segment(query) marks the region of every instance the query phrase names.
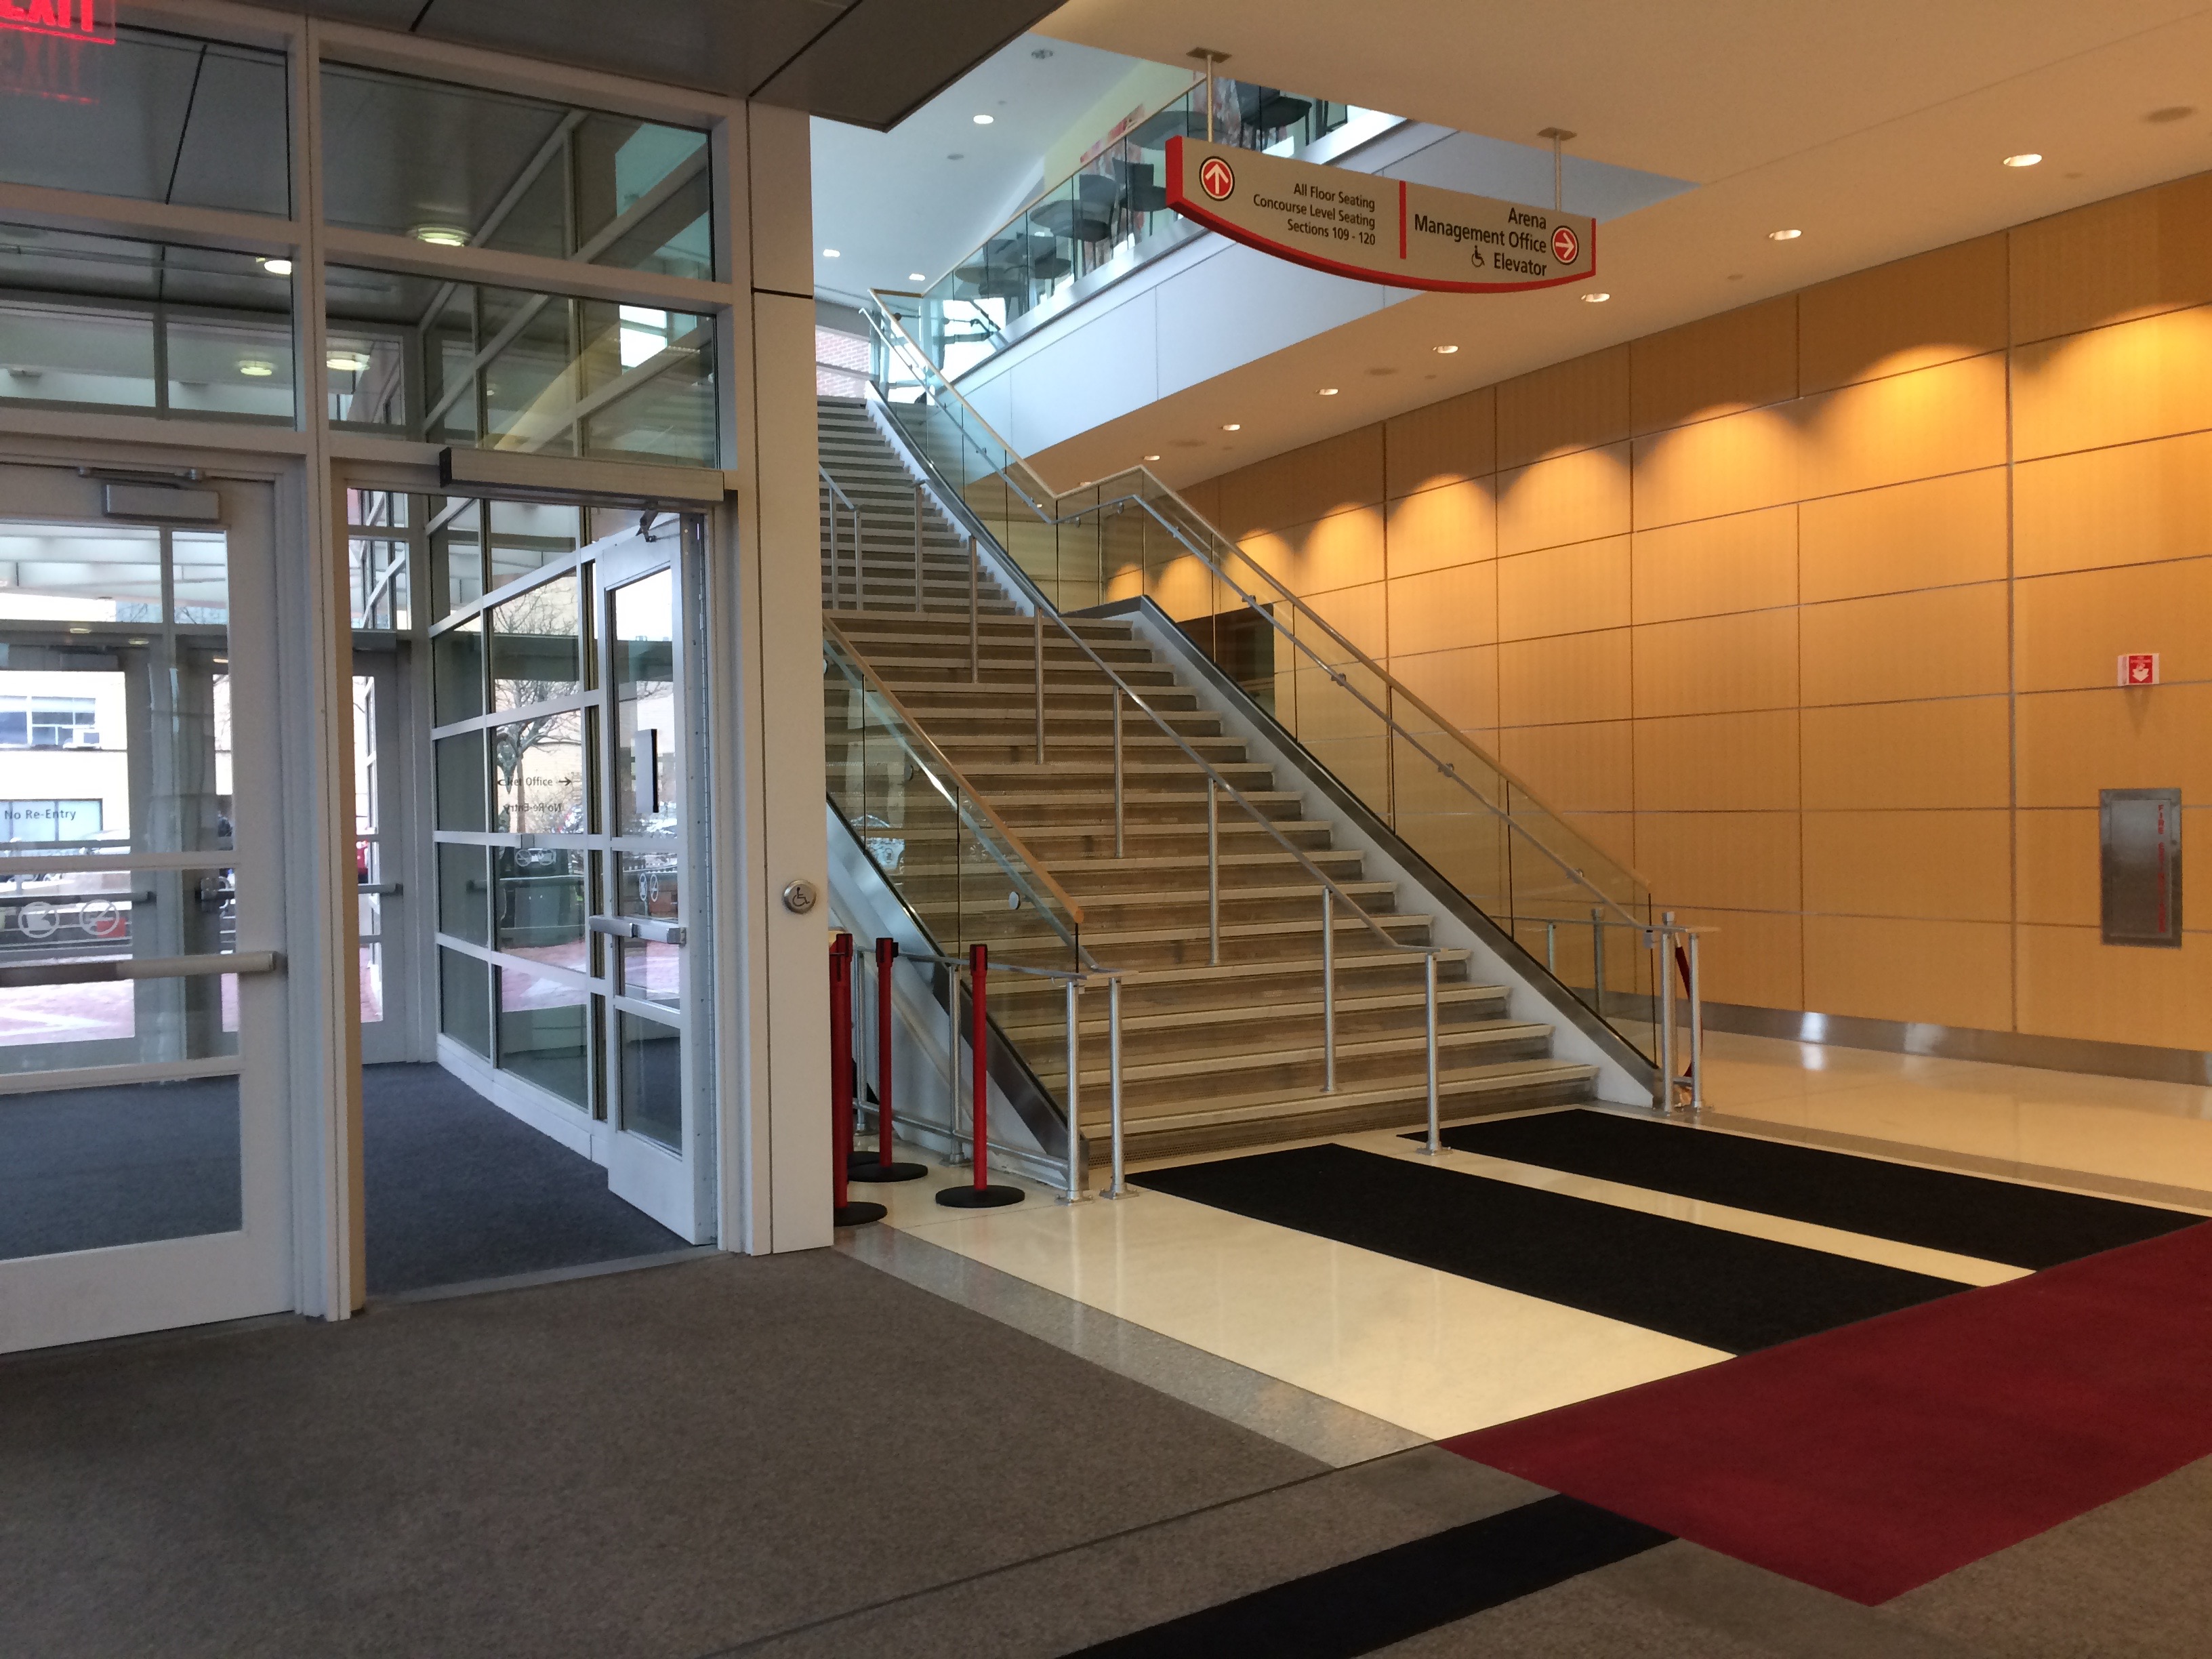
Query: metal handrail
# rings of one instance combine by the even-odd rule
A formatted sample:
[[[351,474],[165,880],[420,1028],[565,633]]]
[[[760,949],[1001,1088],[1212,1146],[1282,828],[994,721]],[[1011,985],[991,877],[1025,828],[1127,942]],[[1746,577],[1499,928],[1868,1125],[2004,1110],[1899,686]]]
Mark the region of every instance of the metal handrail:
[[[914,754],[917,743],[927,755],[915,754],[942,769],[1019,858],[1029,873],[1061,905],[1079,931],[1085,916],[1082,907],[947,756],[834,623],[823,617],[823,630],[842,655],[840,672],[858,673],[868,689],[881,697],[900,722],[895,733],[902,745]],[[1066,938],[1069,944],[1094,972],[1100,970],[1079,936]],[[984,844],[1007,874],[1024,879],[985,838]],[[932,781],[945,793],[944,781],[932,775]],[[963,817],[957,800],[953,801],[956,812]]]
[[[265,974],[282,969],[284,956],[276,951],[200,954],[164,957],[137,957],[75,962],[60,962],[0,967],[0,988],[21,988],[154,979]]]
[[[854,575],[854,605],[855,611],[865,607],[865,541],[863,516],[857,506],[824,467],[817,465],[820,481],[832,496],[833,503],[830,509],[830,600],[834,607],[839,598],[835,504],[842,501],[851,517]]]
[[[925,369],[924,385],[933,383],[958,402],[962,410],[1004,453],[1006,461],[991,469],[1041,521],[1055,526],[1127,501],[1143,507],[1166,531],[1231,586],[1243,603],[1267,618],[1269,624],[1316,662],[1333,680],[1362,701],[1396,735],[1413,745],[1511,833],[1527,841],[1591,896],[1621,918],[1620,924],[1641,928],[1650,924],[1626,908],[1493,801],[1488,800],[1447,761],[1440,760],[1389,714],[1352,688],[1341,672],[1321,659],[1308,641],[1298,637],[1229,576],[1212,554],[1192,541],[1144,495],[1135,493],[1099,501],[1068,514],[1058,512],[1060,498],[934,366],[908,333],[896,313],[879,301],[865,314],[880,335],[886,322],[897,337],[884,337],[886,349],[896,352],[902,343],[910,368],[917,361]],[[1261,571],[1285,604],[1314,623],[1386,684],[1445,732],[1458,729],[1265,570]],[[1131,469],[1202,524],[1205,517],[1144,466]],[[1057,611],[1017,562],[1008,562],[1031,599]],[[1535,800],[1535,793],[1487,755],[1485,759],[1507,783]],[[1016,465],[1027,473],[1041,492],[1052,499],[1050,508],[1036,498],[1013,477]],[[967,429],[966,422],[955,419],[962,438],[989,461],[990,455]],[[1650,884],[1632,869],[1623,869],[1648,890]]]

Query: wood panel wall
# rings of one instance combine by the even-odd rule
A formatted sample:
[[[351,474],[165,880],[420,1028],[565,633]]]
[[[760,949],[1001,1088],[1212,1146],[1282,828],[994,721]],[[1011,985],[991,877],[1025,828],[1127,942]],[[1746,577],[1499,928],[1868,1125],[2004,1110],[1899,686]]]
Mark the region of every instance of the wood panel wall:
[[[1554,366],[1220,476],[1190,492],[1221,527],[1693,920],[1712,924],[1713,995],[1729,1002],[1951,1025],[2212,1050],[2212,881],[2201,885],[2180,951],[2103,946],[2097,933],[2096,802],[2100,787],[2180,786],[2189,843],[2212,850],[2212,175],[2202,175],[1863,272]],[[1180,616],[1219,608],[1206,582],[1165,565],[1143,579]],[[2129,691],[2112,684],[2120,652],[2160,651],[2165,684]]]

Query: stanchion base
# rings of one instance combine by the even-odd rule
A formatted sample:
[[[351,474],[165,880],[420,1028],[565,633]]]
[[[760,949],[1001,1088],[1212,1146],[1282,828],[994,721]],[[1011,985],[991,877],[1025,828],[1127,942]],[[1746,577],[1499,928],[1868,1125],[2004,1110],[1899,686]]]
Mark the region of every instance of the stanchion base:
[[[871,1155],[866,1164],[854,1164],[848,1170],[848,1181],[872,1183],[898,1182],[922,1178],[928,1171],[924,1164],[898,1161],[884,1165]]]
[[[880,1221],[887,1213],[886,1206],[871,1202],[850,1202],[833,1208],[834,1224],[840,1227],[853,1226]]]
[[[1008,1206],[1022,1201],[1027,1194],[1022,1189],[1007,1186],[992,1185],[980,1188],[971,1186],[952,1187],[939,1190],[935,1195],[936,1202],[947,1207],[965,1208],[985,1208]]]

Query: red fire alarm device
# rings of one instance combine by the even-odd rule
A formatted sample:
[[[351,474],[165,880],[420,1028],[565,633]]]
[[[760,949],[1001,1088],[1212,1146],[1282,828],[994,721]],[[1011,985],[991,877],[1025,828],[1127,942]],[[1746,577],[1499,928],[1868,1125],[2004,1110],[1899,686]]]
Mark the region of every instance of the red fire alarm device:
[[[2142,687],[2155,685],[2160,683],[2160,655],[2155,653],[2121,654],[2118,660],[2118,684],[2123,687]]]

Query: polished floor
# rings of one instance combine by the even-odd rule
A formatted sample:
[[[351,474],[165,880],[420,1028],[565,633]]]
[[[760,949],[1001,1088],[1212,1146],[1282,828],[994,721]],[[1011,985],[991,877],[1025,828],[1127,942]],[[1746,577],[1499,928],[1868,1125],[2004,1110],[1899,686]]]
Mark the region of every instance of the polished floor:
[[[1443,1438],[1719,1361],[1727,1352],[1336,1241],[1156,1192],[1067,1207],[1041,1188],[1015,1209],[963,1212],[937,1206],[927,1190],[965,1174],[933,1168],[930,1181],[871,1192],[890,1205],[890,1228],[1426,1439]],[[1708,1126],[2212,1215],[2212,1090],[1716,1035],[1709,1039]],[[1538,1167],[1447,1150],[1438,1165],[1974,1285],[1999,1284],[2028,1269]],[[1376,1133],[1338,1142],[1379,1156],[1427,1162],[1403,1136]]]

